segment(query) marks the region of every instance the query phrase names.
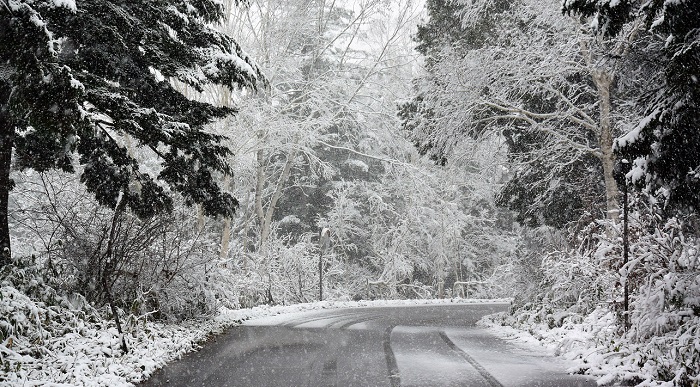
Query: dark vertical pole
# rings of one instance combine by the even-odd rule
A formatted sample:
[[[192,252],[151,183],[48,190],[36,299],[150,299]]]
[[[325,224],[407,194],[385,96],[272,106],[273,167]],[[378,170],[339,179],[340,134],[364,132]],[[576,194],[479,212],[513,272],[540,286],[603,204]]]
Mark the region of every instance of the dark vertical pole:
[[[319,301],[323,301],[323,256],[326,251],[330,248],[330,230],[327,228],[323,228],[321,232],[319,241],[320,247],[320,251],[318,268],[319,272]]]
[[[629,238],[628,215],[628,184],[625,179],[623,190],[624,189],[623,219],[623,266],[627,265],[629,258]],[[624,322],[626,332],[629,328],[629,280],[630,274],[625,268],[624,296]]]
[[[11,253],[11,249],[8,216],[9,218],[9,192],[12,188],[12,182],[10,178],[12,151],[14,144],[14,129],[9,112],[9,103],[11,92],[9,86],[0,82],[0,269],[10,262]]]
[[[319,258],[319,262],[318,266],[319,270],[319,301],[323,301],[323,250],[320,254]]]
[[[2,134],[0,134],[0,267],[4,266],[10,262],[11,252],[9,225],[9,193],[12,187],[12,183],[10,176],[11,157],[13,145],[13,140],[10,128],[2,128]],[[6,126],[6,124],[0,117],[0,125]]]

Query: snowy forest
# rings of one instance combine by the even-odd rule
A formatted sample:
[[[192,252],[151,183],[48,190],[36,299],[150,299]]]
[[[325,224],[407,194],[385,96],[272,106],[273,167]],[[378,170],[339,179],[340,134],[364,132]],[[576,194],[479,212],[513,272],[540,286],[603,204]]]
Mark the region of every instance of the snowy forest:
[[[554,344],[601,384],[657,386],[699,386],[700,373],[700,2],[693,0],[170,0],[0,0],[0,385],[39,385],[45,382],[85,385],[127,385],[138,382],[167,360],[142,361],[146,349],[176,356],[226,325],[221,313],[255,307],[329,301],[458,298],[512,298],[511,312],[490,317],[487,323],[510,326]]]

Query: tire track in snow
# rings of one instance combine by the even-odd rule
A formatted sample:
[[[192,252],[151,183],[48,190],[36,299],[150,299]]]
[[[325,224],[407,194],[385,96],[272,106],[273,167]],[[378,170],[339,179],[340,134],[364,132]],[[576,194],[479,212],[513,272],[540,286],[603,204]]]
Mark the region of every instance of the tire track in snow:
[[[456,345],[446,334],[444,331],[440,331],[439,334],[440,336],[450,348],[458,354],[468,362],[472,366],[477,370],[482,377],[486,379],[489,384],[493,387],[505,387],[493,376],[480,364],[473,358]]]
[[[391,325],[385,330],[383,341],[383,344],[387,366],[389,379],[392,387],[401,387],[399,371],[395,355],[391,347],[390,341],[391,337],[391,333],[395,326]]]

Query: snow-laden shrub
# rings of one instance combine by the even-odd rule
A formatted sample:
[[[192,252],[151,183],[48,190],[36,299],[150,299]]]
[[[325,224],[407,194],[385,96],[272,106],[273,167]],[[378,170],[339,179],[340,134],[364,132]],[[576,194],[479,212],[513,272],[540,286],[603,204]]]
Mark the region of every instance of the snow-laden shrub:
[[[119,308],[136,317],[148,315],[153,318],[177,320],[214,314],[219,306],[236,307],[235,280],[228,269],[219,261],[219,229],[200,223],[195,210],[180,203],[173,213],[140,219],[128,213],[121,214],[113,224],[114,210],[100,206],[75,178],[58,172],[38,173],[32,171],[14,176],[17,186],[12,205],[11,220],[16,253],[34,254],[57,281],[56,286],[66,293],[79,293],[97,307],[107,304],[109,292]],[[113,255],[108,255],[108,243],[113,235]]]
[[[543,258],[539,269],[541,273],[540,292],[528,302],[516,305],[510,313],[491,318],[490,324],[509,325],[528,332],[560,353],[577,362],[579,371],[597,377],[600,384],[617,383],[645,386],[697,386],[700,382],[700,237],[685,229],[683,223],[676,218],[663,221],[650,211],[645,213],[634,212],[630,217],[630,237],[629,262],[623,266],[622,227],[608,224],[593,225],[578,242],[578,248],[548,254]],[[624,287],[626,282],[629,294],[629,330],[625,328],[624,309]]]
[[[557,310],[564,310],[581,315],[587,315],[609,299],[612,293],[616,279],[613,273],[604,266],[599,258],[602,250],[608,251],[608,245],[602,242],[598,250],[594,252],[575,250],[564,252],[554,252],[547,255],[542,262],[543,281],[547,285],[543,296],[550,308]]]
[[[323,299],[338,300],[388,298],[431,298],[434,294],[432,286],[428,286],[406,279],[398,283],[394,280],[385,280],[385,278],[393,279],[396,272],[413,270],[413,265],[401,256],[394,257],[390,264],[378,264],[373,267],[382,267],[384,271],[378,275],[368,268],[365,262],[359,263],[332,249],[325,251],[323,257],[315,235],[308,233],[294,238],[279,236],[277,227],[273,227],[270,235],[264,246],[256,252],[246,254],[240,253],[241,258],[236,269],[236,288],[239,295],[239,304],[247,308],[262,304],[285,304],[311,302],[319,299],[319,260],[323,258]]]
[[[55,290],[55,281],[43,274],[43,268],[32,257],[18,259],[0,269],[0,371],[0,384],[5,381],[9,382],[18,375],[25,375],[41,365],[42,358],[50,356],[56,351],[60,351],[62,343],[52,339],[59,334],[67,339],[72,335],[85,335],[85,323],[100,323],[102,319],[97,311],[86,302],[85,298],[78,294],[74,294],[69,297],[63,296]],[[119,342],[114,342],[116,350]]]
[[[672,218],[665,222],[656,224],[651,232],[644,235],[632,245],[631,252],[633,258],[623,270],[633,273],[635,277],[640,278],[638,288],[633,289],[630,305],[631,313],[630,319],[631,327],[626,337],[639,355],[638,363],[643,367],[651,369],[658,379],[672,381],[677,385],[700,385],[700,239],[696,236],[686,233],[678,219]]]
[[[290,244],[286,243],[287,238],[277,237],[268,245],[267,255],[274,279],[271,283],[273,297],[285,304],[290,303],[301,303],[315,300],[318,293],[318,265],[320,253],[316,244],[312,243],[310,234],[304,234],[296,243]],[[326,262],[324,266],[324,273],[328,271],[329,266]],[[327,287],[328,276],[326,276],[323,287]],[[324,257],[328,262],[328,257]]]
[[[537,228],[523,228],[519,230],[519,237],[510,261],[496,268],[493,275],[487,280],[492,284],[492,288],[499,289],[499,293],[505,297],[513,297],[515,308],[536,300],[541,300],[545,283],[544,272],[542,268],[542,263],[546,256],[545,252],[562,250],[566,246],[561,232],[551,227],[542,226]]]
[[[140,381],[165,364],[194,349],[209,336],[246,317],[246,312],[235,314],[228,319],[191,321],[168,325],[121,313],[127,322],[123,325],[130,352],[122,353],[120,346],[120,337],[107,309],[96,310],[79,294],[64,294],[56,287],[59,283],[43,263],[23,257],[0,269],[0,386],[23,386],[34,387],[51,385],[80,386],[132,386]]]
[[[312,241],[312,235],[307,233],[298,237],[293,241],[291,237],[282,237],[277,234],[277,230],[275,226],[262,249],[245,255],[241,253],[242,260],[239,264],[237,282],[236,286],[239,293],[239,302],[241,306],[250,307],[262,304],[284,304],[309,302],[318,299],[318,267],[320,251],[318,245]],[[324,291],[330,288],[333,275],[333,256],[327,254],[324,258]]]
[[[619,269],[612,272],[618,279],[618,286],[608,292],[612,302],[605,308],[588,315],[585,321],[594,326],[607,326],[611,329],[600,330],[592,337],[587,349],[579,352],[579,359],[586,362],[581,366],[590,374],[599,378],[599,383],[621,382],[643,386],[697,386],[700,382],[700,259],[698,252],[700,240],[697,236],[685,231],[682,223],[676,217],[663,221],[652,213],[641,214],[636,212],[631,216],[630,235],[630,259],[627,265],[618,264]],[[613,262],[621,262],[620,244],[606,251],[601,249],[607,244],[600,243],[598,247],[602,262],[614,268]],[[626,332],[622,306],[622,288],[626,281],[629,294],[629,328]],[[579,335],[586,325],[572,326],[571,336]],[[611,320],[605,320],[601,316],[617,316]]]

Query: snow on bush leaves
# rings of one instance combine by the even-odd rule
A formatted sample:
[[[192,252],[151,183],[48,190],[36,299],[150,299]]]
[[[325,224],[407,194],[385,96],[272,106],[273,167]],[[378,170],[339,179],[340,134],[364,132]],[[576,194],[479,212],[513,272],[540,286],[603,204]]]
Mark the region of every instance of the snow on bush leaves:
[[[130,316],[125,328],[131,351],[125,355],[121,353],[118,333],[111,320],[105,319],[79,295],[63,296],[57,293],[52,277],[42,275],[42,268],[29,260],[20,260],[0,270],[0,385],[49,386],[73,385],[96,386],[125,386],[139,381],[168,362],[195,348],[213,332],[219,332],[229,323],[222,321],[187,322],[177,325],[168,325],[150,322]]]
[[[576,366],[572,371],[585,373],[598,378],[598,384],[621,383],[643,386],[696,386],[700,384],[700,253],[700,239],[684,228],[683,223],[674,217],[662,223],[653,213],[645,214],[636,213],[632,216],[630,254],[629,263],[621,267],[620,242],[599,233],[589,248],[551,254],[542,261],[543,282],[541,286],[542,291],[537,302],[529,303],[513,310],[511,315],[503,314],[483,320],[487,326],[511,326],[530,335],[554,351],[575,362]],[[622,283],[627,272],[630,298],[630,329],[625,333],[622,306]]]

